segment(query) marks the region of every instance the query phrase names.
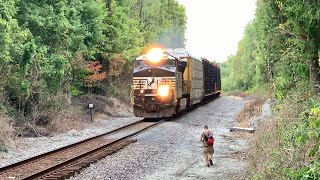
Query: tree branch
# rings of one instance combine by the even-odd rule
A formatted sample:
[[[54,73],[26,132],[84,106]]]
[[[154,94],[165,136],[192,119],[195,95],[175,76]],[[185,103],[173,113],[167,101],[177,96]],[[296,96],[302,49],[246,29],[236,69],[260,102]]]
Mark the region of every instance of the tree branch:
[[[306,41],[308,38],[306,36],[300,35],[295,34],[289,31],[283,27],[281,28],[279,28],[278,31],[280,35],[287,35],[292,36],[298,39]]]

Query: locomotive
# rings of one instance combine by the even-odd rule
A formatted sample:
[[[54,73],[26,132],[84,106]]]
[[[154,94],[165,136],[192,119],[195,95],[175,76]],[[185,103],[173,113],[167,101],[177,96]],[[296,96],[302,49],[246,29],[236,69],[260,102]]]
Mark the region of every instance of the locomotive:
[[[134,62],[133,77],[133,84],[131,94],[131,99],[133,106],[133,111],[136,117],[153,118],[163,118],[172,116],[180,111],[185,110],[209,97],[215,96],[219,96],[221,91],[221,87],[220,68],[206,59],[190,55],[185,49],[181,48],[174,49],[152,48],[147,52],[138,57]]]

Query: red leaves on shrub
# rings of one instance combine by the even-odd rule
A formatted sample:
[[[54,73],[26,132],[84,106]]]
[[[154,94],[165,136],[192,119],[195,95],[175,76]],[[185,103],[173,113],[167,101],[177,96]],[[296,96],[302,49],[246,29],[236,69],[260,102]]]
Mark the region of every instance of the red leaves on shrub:
[[[106,74],[106,72],[101,72],[102,65],[101,65],[100,61],[92,61],[87,65],[87,69],[89,73],[85,80],[86,84],[86,86],[91,87],[95,84],[101,81],[107,77]]]

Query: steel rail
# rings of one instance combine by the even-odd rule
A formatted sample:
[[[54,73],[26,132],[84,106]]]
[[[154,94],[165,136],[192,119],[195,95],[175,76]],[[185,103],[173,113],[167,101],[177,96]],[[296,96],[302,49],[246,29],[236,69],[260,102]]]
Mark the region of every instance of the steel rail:
[[[100,135],[89,138],[67,146],[45,153],[39,155],[7,166],[0,168],[0,177],[6,174],[11,174],[7,172],[13,171],[17,169],[25,167],[25,166],[50,157],[55,154],[62,153],[70,149],[78,147],[82,145],[90,142],[105,136],[111,135],[120,132],[125,131],[125,130],[143,123],[148,123],[143,120],[141,120],[113,130],[109,132],[104,133]],[[92,150],[88,152],[81,154],[81,155],[67,160],[40,171],[27,176],[23,177],[23,179],[34,179],[42,177],[60,169],[78,161],[81,162],[80,160],[90,155],[111,147],[111,146],[115,146],[120,143],[154,126],[164,122],[164,119],[154,122],[149,122],[150,124],[135,132],[125,136],[118,139],[112,140],[108,144],[108,142],[104,145],[98,148]],[[72,171],[78,171],[76,168]],[[80,170],[83,166],[79,166]],[[86,167],[87,163],[84,163]],[[122,145],[122,147],[124,146],[126,145]]]

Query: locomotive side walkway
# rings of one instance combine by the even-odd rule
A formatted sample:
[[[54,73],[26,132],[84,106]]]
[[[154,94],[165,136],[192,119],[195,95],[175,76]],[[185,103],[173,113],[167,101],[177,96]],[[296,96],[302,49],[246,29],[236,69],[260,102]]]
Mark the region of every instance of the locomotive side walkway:
[[[107,157],[92,165],[71,179],[153,179],[244,179],[243,175],[246,171],[247,163],[241,158],[247,147],[248,140],[239,136],[235,133],[229,131],[229,128],[236,125],[235,120],[236,115],[244,108],[245,100],[237,97],[226,96],[222,96],[205,105],[201,106],[171,122],[167,122],[142,134],[137,137],[137,142],[132,144],[112,155]],[[214,165],[210,167],[205,167],[202,158],[202,147],[199,139],[199,135],[205,123],[213,130],[215,138],[215,144]]]

